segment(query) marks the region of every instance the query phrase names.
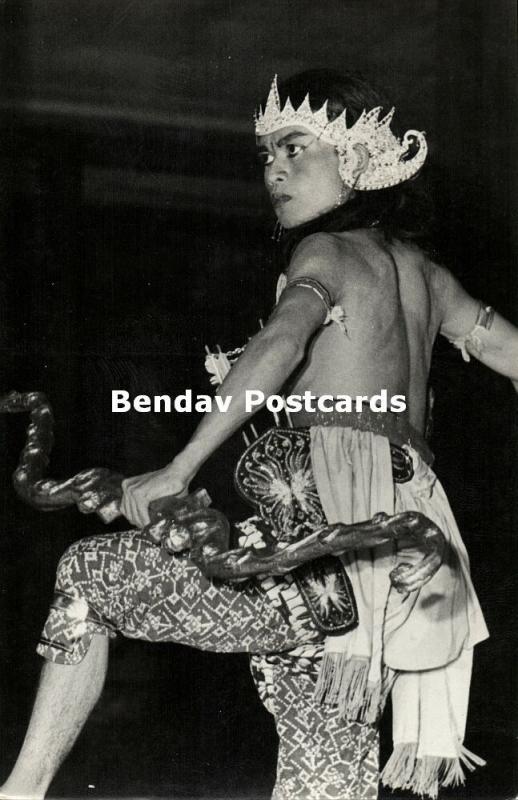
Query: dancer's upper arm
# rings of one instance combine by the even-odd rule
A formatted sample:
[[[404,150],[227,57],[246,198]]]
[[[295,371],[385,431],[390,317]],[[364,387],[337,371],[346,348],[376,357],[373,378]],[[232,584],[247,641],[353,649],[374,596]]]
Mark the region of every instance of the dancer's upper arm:
[[[436,265],[434,279],[434,291],[440,312],[440,333],[462,351],[465,361],[473,356],[490,368],[514,381],[518,380],[518,328],[488,306],[473,298],[467,293],[457,279],[445,268]]]
[[[342,290],[344,269],[344,258],[343,249],[333,235],[319,233],[308,237],[301,242],[295,251],[289,266],[286,277],[286,284],[279,296],[278,304],[268,323],[277,324],[282,320],[290,321],[290,329],[300,331],[302,338],[306,339],[321,325],[325,323],[336,304]]]

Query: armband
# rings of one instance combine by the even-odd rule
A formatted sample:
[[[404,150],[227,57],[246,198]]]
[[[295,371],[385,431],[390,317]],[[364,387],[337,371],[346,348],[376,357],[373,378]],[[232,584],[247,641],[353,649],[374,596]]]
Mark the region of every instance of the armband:
[[[475,325],[471,331],[464,336],[449,340],[454,346],[461,351],[464,362],[470,362],[471,358],[470,353],[479,359],[482,354],[484,347],[484,343],[481,337],[482,332],[491,328],[495,314],[494,309],[490,306],[483,306],[481,303]],[[470,349],[468,353],[468,345]]]
[[[325,306],[327,314],[323,324],[326,325],[332,322],[336,322],[344,333],[347,333],[345,322],[346,317],[342,306],[338,305],[333,306],[329,292],[318,280],[310,277],[302,277],[287,281],[286,276],[282,274],[280,275],[277,290],[277,303],[284,289],[288,288],[297,287],[310,289],[318,296]]]
[[[320,299],[324,304],[328,313],[330,313],[332,309],[331,299],[328,291],[320,282],[315,279],[301,277],[287,282],[285,289],[286,288],[298,287],[307,288],[313,291]]]

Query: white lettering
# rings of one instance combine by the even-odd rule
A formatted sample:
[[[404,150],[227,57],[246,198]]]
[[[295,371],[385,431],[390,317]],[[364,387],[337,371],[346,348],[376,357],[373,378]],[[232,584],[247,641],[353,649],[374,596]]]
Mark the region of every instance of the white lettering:
[[[160,396],[154,396],[153,410],[158,413],[162,411],[167,413],[171,413],[171,399],[170,395],[162,395]],[[162,409],[161,405],[163,401],[164,408]]]
[[[251,412],[254,406],[261,406],[264,402],[265,397],[263,392],[259,390],[246,390],[245,395],[245,410],[247,413]]]
[[[228,396],[224,398],[216,394],[215,398],[216,404],[220,412],[226,412],[229,410],[232,399],[232,395],[228,395]]]
[[[357,395],[355,399],[355,410],[356,412],[360,412],[362,411],[362,407],[363,401],[369,401],[369,397],[367,396],[359,396]]]
[[[299,412],[302,408],[302,401],[300,395],[288,395],[286,398],[286,408],[290,411]]]
[[[266,405],[267,409],[272,412],[276,413],[280,411],[284,408],[284,403],[283,398],[279,395],[271,395],[267,397]]]
[[[207,395],[198,395],[194,407],[196,412],[203,413],[212,412],[212,398]]]
[[[337,395],[335,406],[335,410],[340,413],[347,412],[352,412],[352,400],[350,396],[346,395]]]
[[[113,413],[124,413],[130,410],[131,405],[128,401],[129,396],[129,392],[125,390],[112,390],[111,394],[112,400],[112,407],[111,409]]]
[[[176,396],[174,402],[174,407],[175,411],[180,412],[185,412],[190,413],[192,410],[192,390],[188,389],[185,394]]]
[[[134,399],[133,403],[133,407],[137,412],[142,413],[148,413],[151,409],[151,400],[149,396],[145,395],[137,395]]]
[[[391,397],[391,403],[390,407],[391,411],[398,412],[398,413],[406,410],[406,397],[403,395],[395,395]]]
[[[379,394],[371,397],[369,403],[371,410],[377,412],[387,412],[388,407],[387,400],[387,389],[382,389]]]
[[[308,390],[306,390],[303,395],[304,403],[304,410],[309,412],[313,412],[316,410],[312,403],[317,397]]]
[[[323,394],[318,396],[307,390],[301,395],[289,395],[285,398],[280,395],[266,395],[260,390],[245,390],[245,412],[252,413],[264,404],[270,412],[277,413],[285,409],[294,412],[304,411],[314,412],[318,410],[327,413],[335,411],[339,413],[361,412],[363,406],[368,403],[372,412],[385,413],[389,410],[398,413],[406,410],[407,406],[405,394],[389,396],[387,389],[381,389],[379,393],[371,396],[359,395],[354,396]],[[232,394],[222,398],[218,393],[214,397],[204,394],[193,396],[192,390],[188,389],[173,398],[169,395],[150,395],[140,394],[131,399],[128,390],[111,390],[111,409],[113,413],[124,413],[133,409],[139,413],[160,412],[171,413],[172,403],[176,412],[187,413],[194,411],[201,413],[209,413],[215,408],[220,412],[228,412],[232,404]]]
[[[320,395],[317,400],[317,406],[319,411],[325,412],[329,412],[333,411],[333,395]],[[325,403],[328,399],[331,403],[331,405]]]

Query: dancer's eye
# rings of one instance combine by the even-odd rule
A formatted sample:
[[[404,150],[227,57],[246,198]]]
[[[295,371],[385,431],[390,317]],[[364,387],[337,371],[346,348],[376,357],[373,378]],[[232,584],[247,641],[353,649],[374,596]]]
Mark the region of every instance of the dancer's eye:
[[[257,156],[258,160],[261,165],[264,166],[270,165],[273,161],[273,155],[267,151],[258,151]]]
[[[300,154],[304,149],[302,145],[291,143],[286,145],[288,157],[293,158]]]

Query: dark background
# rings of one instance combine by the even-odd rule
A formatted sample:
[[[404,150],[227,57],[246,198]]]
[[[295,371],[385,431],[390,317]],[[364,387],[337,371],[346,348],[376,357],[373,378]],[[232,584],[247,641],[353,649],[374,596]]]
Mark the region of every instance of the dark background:
[[[192,415],[110,414],[110,392],[115,387],[150,394],[211,391],[203,367],[205,343],[229,349],[245,342],[271,308],[276,275],[271,256],[273,223],[254,158],[252,113],[275,71],[282,77],[312,66],[360,69],[393,95],[399,125],[427,130],[431,150],[428,178],[436,205],[434,244],[438,257],[460,277],[467,289],[518,323],[516,263],[516,121],[515,4],[506,0],[327,0],[225,0],[35,0],[31,2],[1,2],[0,293],[2,369],[0,391],[41,389],[51,398],[57,418],[52,474],[61,477],[97,464],[134,474],[161,466],[183,446],[196,423]],[[152,645],[119,639],[114,646],[105,695],[51,790],[55,796],[168,796],[206,798],[266,798],[273,784],[275,749],[273,721],[260,705],[249,677],[246,657],[208,655],[174,645]],[[434,442],[437,470],[446,487],[470,552],[474,579],[493,636],[477,648],[466,745],[489,760],[461,789],[444,793],[459,798],[509,798],[517,795],[515,635],[518,405],[509,383],[475,363],[464,365],[457,351],[442,343],[436,349],[432,378],[437,395]],[[56,562],[67,544],[103,526],[71,509],[47,516],[24,507],[14,496],[9,480],[23,442],[26,419],[11,417],[0,420],[4,461],[0,475],[1,532],[0,637],[0,778],[4,778],[22,738],[40,665],[33,651],[51,595]],[[238,435],[209,462],[197,480],[234,520],[246,514],[232,491],[231,465],[242,446]],[[386,758],[390,732],[385,722],[382,747]]]

